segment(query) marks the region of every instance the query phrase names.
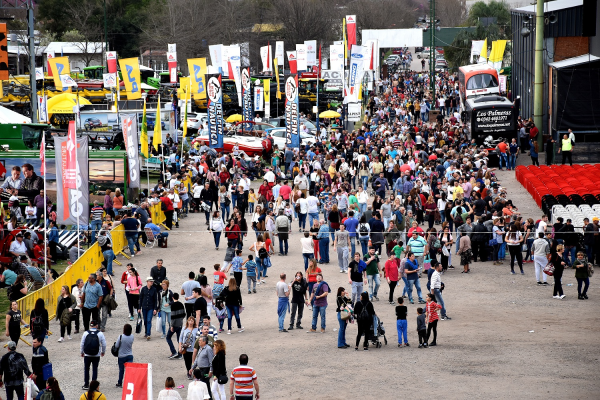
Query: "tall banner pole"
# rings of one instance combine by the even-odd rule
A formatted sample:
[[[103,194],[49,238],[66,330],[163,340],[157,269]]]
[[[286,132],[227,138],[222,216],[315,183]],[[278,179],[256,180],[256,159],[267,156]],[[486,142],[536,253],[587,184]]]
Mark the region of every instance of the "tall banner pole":
[[[42,226],[44,229],[44,251],[46,252],[47,240],[47,228],[46,224],[47,216],[47,209],[46,198],[47,194],[46,181],[46,176],[45,149],[45,136],[43,136],[41,144],[42,166],[44,173],[43,175],[44,179],[43,187],[44,189],[44,197],[42,198],[43,204],[44,216],[44,220]],[[45,282],[47,282],[47,266],[48,268],[47,252],[44,255],[44,273],[45,271],[44,278]]]

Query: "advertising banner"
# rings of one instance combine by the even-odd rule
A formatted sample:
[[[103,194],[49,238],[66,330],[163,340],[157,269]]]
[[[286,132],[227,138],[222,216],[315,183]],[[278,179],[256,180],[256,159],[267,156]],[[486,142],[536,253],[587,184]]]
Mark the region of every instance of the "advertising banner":
[[[142,125],[140,130],[141,152],[146,159],[149,158],[148,137],[147,125],[146,104],[146,99],[144,99],[143,108],[142,121]]]
[[[44,122],[48,122],[47,101],[47,96],[43,95],[45,96],[38,96],[38,103],[39,117],[39,121],[40,123]]]
[[[122,76],[123,80],[125,84],[127,95],[127,100],[141,99],[141,82],[140,73],[139,62],[138,58],[119,59],[119,64],[121,68]]]
[[[259,86],[255,86],[254,91],[254,111],[263,111],[263,106],[264,92],[263,88]]]
[[[34,79],[39,80],[44,79],[44,76],[43,67],[38,67],[36,69],[35,67],[35,72],[36,78]]]
[[[224,45],[221,50],[222,61],[221,65],[222,71],[222,77],[225,78],[229,78],[231,79],[234,78],[229,76],[229,47],[231,46],[226,46]]]
[[[77,87],[77,83],[75,81],[70,75],[63,74],[60,76],[60,80],[63,88],[70,87]]]
[[[46,54],[47,60],[47,72],[49,76],[53,76],[53,75],[50,62],[51,59],[55,58],[55,53],[54,51],[50,51]]]
[[[197,58],[195,59],[188,59],[188,65],[191,81],[191,92],[194,99],[206,99],[205,84],[204,79],[207,71],[206,58]]]
[[[103,79],[104,87],[106,88],[110,88],[117,87],[117,74],[115,73],[109,73],[107,74],[103,74]]]
[[[270,118],[270,79],[264,79],[263,81],[264,93],[264,118],[266,119]]]
[[[298,81],[297,74],[286,75],[285,82],[285,94],[286,98],[285,109],[286,133],[286,147],[299,148],[300,144],[299,125],[300,124],[299,117],[299,104]]]
[[[511,108],[486,108],[482,109],[475,109],[473,112],[474,114],[472,118],[472,130],[477,133],[511,132],[515,130],[515,119],[514,110]]]
[[[353,46],[357,44],[356,37],[356,15],[347,15],[346,18],[347,36],[348,50],[351,50]]]
[[[361,46],[354,45],[352,48],[350,60],[350,72],[348,86],[349,86],[350,96],[354,96],[352,97],[357,100],[358,96],[359,86],[362,80],[364,72],[364,65],[365,53],[367,49],[365,46]]]
[[[223,148],[223,118],[222,95],[222,87],[221,74],[212,74],[210,75],[206,75],[207,85],[207,110],[208,116],[209,146],[212,148],[219,149]]]
[[[293,74],[297,73],[297,62],[296,51],[287,51],[288,60],[290,72]]]
[[[307,66],[311,66],[318,65],[317,58],[317,41],[315,40],[310,40],[308,41],[304,41],[305,47],[306,45],[307,62]]]
[[[297,67],[297,71],[307,71],[308,68],[307,63],[307,52],[306,45],[304,44],[296,44],[296,53]]]
[[[260,54],[263,67],[262,71],[265,72],[269,72],[273,71],[272,66],[271,55],[272,53],[270,47],[272,46],[264,46],[260,48]]]
[[[80,226],[88,224],[89,208],[88,169],[88,136],[77,139],[77,143],[75,147],[68,137],[55,136],[54,140],[55,152],[57,185],[57,223],[67,225],[75,225],[79,222]],[[75,169],[74,170],[72,160],[76,157]],[[72,123],[74,130],[74,121],[71,121],[70,127]]]
[[[121,400],[153,400],[152,385],[152,364],[132,363],[125,363],[125,371],[122,394]]]
[[[242,111],[244,121],[253,121],[253,95],[251,85],[250,67],[243,67],[241,71],[242,96],[243,100]],[[244,124],[244,129],[249,131],[253,129],[253,125],[249,123]]]
[[[278,59],[281,64],[282,68],[284,65],[285,56],[284,45],[284,41],[276,41],[276,44],[274,57]]]
[[[209,48],[210,55],[211,61],[212,66],[218,69],[220,74],[222,72],[223,66],[222,61],[223,63],[223,55],[222,57],[223,45],[221,44],[217,45],[210,45]]]
[[[234,79],[237,93],[238,95],[238,105],[242,108],[242,98],[241,75],[241,51],[239,45],[231,45],[228,49],[228,66],[229,78]]]
[[[359,103],[349,103],[348,106],[348,121],[351,121],[356,122],[361,120],[361,104]]]
[[[140,170],[138,148],[138,119],[136,114],[121,114],[123,130],[122,128],[124,142],[126,146],[128,162],[128,186],[132,188],[140,188]]]
[[[50,68],[51,74],[54,78],[55,85],[58,90],[62,90],[62,84],[60,79],[60,75],[65,74],[70,76],[70,67],[68,57],[54,57],[48,59],[48,63]]]
[[[168,67],[170,78],[170,83],[177,83],[177,54],[174,52],[168,52],[167,55]]]
[[[325,89],[334,90],[343,90],[343,75],[344,77],[343,71],[327,70],[321,70],[321,78],[325,80],[325,84],[324,85]]]
[[[330,45],[330,69],[334,71],[344,71],[344,45]]]
[[[117,55],[116,51],[107,51],[106,54],[108,70],[108,73],[117,73]]]

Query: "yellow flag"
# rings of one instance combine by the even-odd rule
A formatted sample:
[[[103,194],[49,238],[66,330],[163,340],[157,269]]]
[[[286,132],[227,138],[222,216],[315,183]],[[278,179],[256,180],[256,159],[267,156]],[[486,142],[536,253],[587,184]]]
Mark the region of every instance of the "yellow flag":
[[[141,130],[140,138],[141,144],[141,151],[145,158],[149,158],[148,155],[148,141],[147,124],[146,105],[146,101],[144,98],[143,110],[143,114]]]
[[[52,58],[48,60],[52,73],[54,80],[55,86],[58,90],[62,90],[62,84],[60,79],[60,75],[64,75],[65,74],[70,75],[70,70],[69,61],[68,57],[55,57],[57,58]]]
[[[270,79],[265,79],[263,80],[264,94],[264,98],[265,104],[269,103],[270,101]]]
[[[188,59],[188,66],[190,74],[191,86],[191,91],[193,99],[206,99],[205,82],[205,76],[208,72],[206,62],[206,58],[197,58],[195,59]]]
[[[503,60],[503,56],[505,49],[507,40],[497,40],[492,43],[492,50],[490,54],[489,61],[494,62],[500,62]]]
[[[127,99],[130,100],[138,99],[142,98],[141,80],[140,75],[140,71],[138,58],[119,59],[119,64],[121,69],[122,77],[125,84],[127,95]]]
[[[486,38],[483,43],[482,49],[481,50],[480,57],[487,59],[488,57],[487,39],[488,38]]]
[[[343,18],[343,33],[344,51],[344,58],[345,60],[348,58],[347,51],[348,50],[347,47],[348,47],[347,43],[346,24],[346,18]]]
[[[187,135],[188,129],[188,117],[187,113],[188,107],[188,99],[190,99],[190,88],[189,81],[190,81],[188,78],[188,84],[186,87],[186,91],[184,99],[184,110],[185,108],[184,114],[183,131],[183,135],[184,139]]]
[[[155,147],[158,151],[158,145],[163,143],[162,142],[162,133],[161,118],[160,95],[158,95],[158,99],[157,108],[155,116],[155,120],[153,138],[153,147]]]
[[[277,99],[281,99],[280,85],[280,81],[278,69],[278,58],[274,58],[273,62],[276,79],[277,85],[276,97]]]

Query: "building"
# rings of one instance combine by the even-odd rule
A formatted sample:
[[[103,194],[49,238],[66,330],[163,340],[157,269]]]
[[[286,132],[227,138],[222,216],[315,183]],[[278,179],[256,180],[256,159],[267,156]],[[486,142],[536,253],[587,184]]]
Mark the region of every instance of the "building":
[[[69,57],[70,70],[74,71],[78,70],[82,72],[84,67],[104,64],[104,55],[105,43],[101,42],[83,42],[52,42],[43,49],[44,59],[44,65],[47,65],[47,54],[53,53],[55,57],[65,56]]]

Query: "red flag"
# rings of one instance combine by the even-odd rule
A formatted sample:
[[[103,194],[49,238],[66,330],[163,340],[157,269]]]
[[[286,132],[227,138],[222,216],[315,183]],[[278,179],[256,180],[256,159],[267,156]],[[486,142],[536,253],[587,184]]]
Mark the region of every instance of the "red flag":
[[[152,385],[152,364],[132,363],[125,363],[125,373],[121,398],[121,400],[142,400],[151,399],[152,393],[151,389]]]
[[[346,18],[347,35],[348,39],[348,51],[350,54],[352,47],[352,45],[356,45],[357,44],[356,37],[356,15],[347,15]]]
[[[267,51],[267,66],[266,64],[267,70],[269,70],[271,69],[270,56],[270,42],[268,42]]]
[[[2,177],[7,171],[4,165],[0,162],[0,177]]]
[[[317,79],[320,79],[321,77],[322,59],[322,46],[320,43],[319,48],[319,59],[318,68],[317,73],[318,71]]]
[[[40,155],[39,155],[41,162],[40,175],[43,176],[45,175],[45,136],[42,136],[42,139],[40,147]]]
[[[63,182],[65,188],[77,189],[76,178],[77,164],[76,157],[77,143],[75,121],[69,121],[68,132],[68,139],[66,145],[66,155],[65,159],[66,163],[65,168],[63,168],[63,173],[64,177]]]

